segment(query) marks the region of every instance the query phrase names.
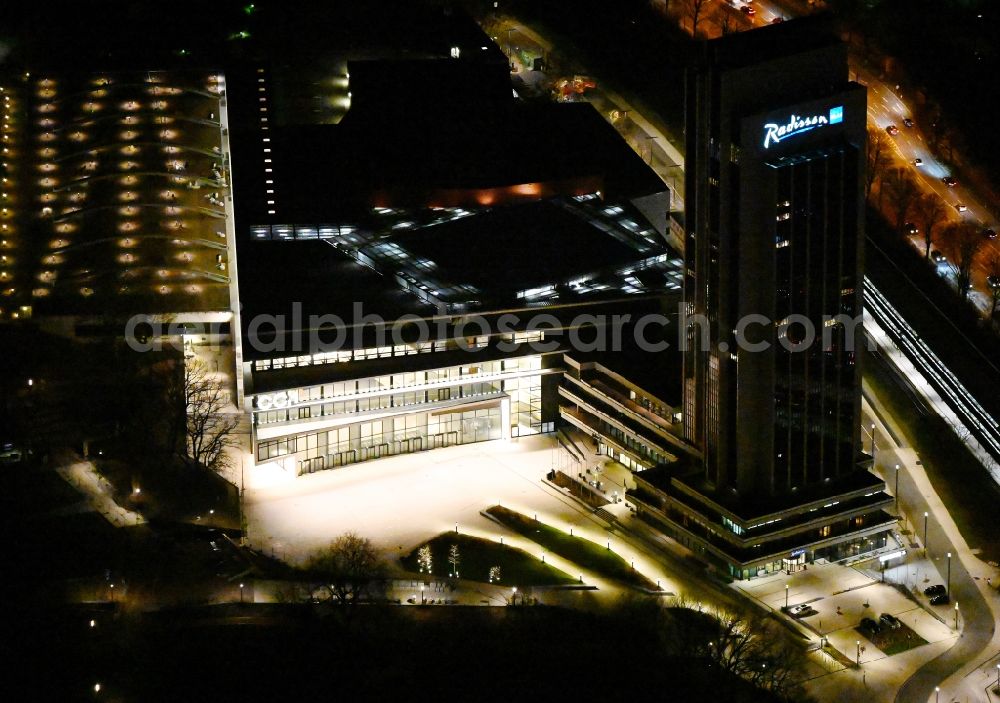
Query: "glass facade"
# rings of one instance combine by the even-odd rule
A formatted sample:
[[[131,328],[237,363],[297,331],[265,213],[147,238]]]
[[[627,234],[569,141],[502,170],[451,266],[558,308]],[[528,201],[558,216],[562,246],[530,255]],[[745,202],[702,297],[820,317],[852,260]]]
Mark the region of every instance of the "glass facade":
[[[464,337],[462,346],[457,339],[432,340],[412,343],[339,350],[253,361],[253,371],[261,371],[368,360],[382,358],[399,357],[427,353],[459,350],[473,350],[487,348],[491,339],[487,336]],[[500,335],[499,339],[505,342],[519,344],[538,342],[544,340],[544,331],[517,332]]]
[[[784,490],[816,483],[855,470],[854,427],[856,421],[855,400],[859,384],[853,351],[847,341],[844,325],[831,319],[841,315],[851,318],[858,314],[854,289],[857,275],[857,235],[853,192],[845,197],[844,185],[857,170],[856,149],[846,147],[819,153],[812,158],[804,158],[778,169],[775,264],[775,307],[777,320],[808,320],[819,339],[811,344],[800,321],[779,326],[779,334],[805,350],[792,352],[783,344],[775,348],[774,422],[775,428],[773,456],[775,489]]]
[[[407,372],[331,383],[289,390],[269,395],[259,395],[255,397],[254,424],[258,426],[292,422],[396,408],[404,408],[459,399],[474,399],[495,394],[508,394],[511,400],[511,436],[532,435],[542,431],[541,376],[529,372],[541,370],[541,358],[538,354],[416,372]]]
[[[532,355],[422,371],[406,372],[330,383],[254,396],[255,434],[262,428],[314,421],[324,429],[294,432],[282,437],[260,439],[257,444],[258,463],[293,458],[300,474],[385,456],[491,439],[532,435],[554,430],[553,422],[542,422],[541,355]],[[509,427],[503,429],[503,403],[509,403]]]
[[[309,473],[383,457],[442,447],[502,438],[502,419],[501,402],[497,400],[487,405],[465,410],[458,408],[405,414],[364,422],[358,422],[316,432],[303,433],[259,442],[257,449],[257,463],[292,458],[298,474]]]

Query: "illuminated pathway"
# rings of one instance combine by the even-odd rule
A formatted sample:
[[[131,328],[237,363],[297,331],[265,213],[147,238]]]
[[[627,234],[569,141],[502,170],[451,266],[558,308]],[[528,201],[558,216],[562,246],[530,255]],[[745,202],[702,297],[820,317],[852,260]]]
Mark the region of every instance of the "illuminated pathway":
[[[944,651],[934,646],[927,652],[931,655],[920,667],[907,666],[882,672],[896,692],[895,699],[898,703],[920,703],[935,699],[935,687],[941,687],[941,701],[980,699],[959,697],[958,691],[982,680],[976,678],[985,660],[1000,647],[1000,635],[994,626],[1000,606],[995,591],[985,584],[987,577],[998,578],[998,570],[985,565],[970,549],[943,502],[934,489],[917,455],[903,440],[905,433],[870,391],[866,386],[865,412],[876,429],[878,448],[878,472],[892,485],[890,466],[897,465],[903,467],[899,474],[899,502],[902,513],[909,516],[911,524],[918,525],[921,513],[932,515],[926,526],[927,543],[922,546],[930,559],[924,563],[934,563],[944,582],[945,554],[955,555],[950,568],[952,601],[961,608],[958,612],[961,635]],[[940,618],[950,626],[950,605],[940,610]],[[912,549],[906,563],[913,564],[915,555]],[[862,696],[856,700],[869,700]]]
[[[635,569],[670,593],[696,596],[710,608],[738,601],[729,589],[709,583],[680,558],[651,547],[630,533],[630,517],[621,518],[627,527],[609,527],[573,498],[542,480],[552,467],[559,446],[553,436],[534,436],[453,446],[415,454],[394,456],[294,478],[275,464],[263,464],[247,469],[246,511],[250,546],[293,563],[303,563],[311,553],[338,535],[353,530],[373,540],[391,562],[432,537],[458,528],[461,533],[497,540],[502,535],[505,543],[542,558],[541,547],[482,516],[481,511],[498,503],[600,545],[610,542],[611,550],[633,565]],[[597,598],[613,602],[622,591],[617,585],[546,552],[546,561],[575,577],[582,573],[584,582],[598,586]],[[607,507],[609,512],[623,512],[620,505]]]
[[[891,361],[927,402],[953,429],[959,437],[967,437],[966,444],[995,480],[1000,485],[1000,469],[995,458],[1000,456],[1000,432],[997,421],[975,398],[925,343],[866,276],[865,316],[864,323],[865,329],[880,346]]]

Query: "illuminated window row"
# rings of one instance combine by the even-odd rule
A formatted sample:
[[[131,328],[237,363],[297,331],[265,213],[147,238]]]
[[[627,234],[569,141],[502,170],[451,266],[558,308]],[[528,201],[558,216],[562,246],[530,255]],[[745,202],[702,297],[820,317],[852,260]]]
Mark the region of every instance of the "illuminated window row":
[[[263,68],[257,68],[258,95],[262,149],[265,177],[265,188],[264,199],[267,206],[267,215],[276,215],[275,201],[276,203],[274,181],[271,175],[273,171],[273,160],[271,156],[270,135],[268,122],[267,85]]]

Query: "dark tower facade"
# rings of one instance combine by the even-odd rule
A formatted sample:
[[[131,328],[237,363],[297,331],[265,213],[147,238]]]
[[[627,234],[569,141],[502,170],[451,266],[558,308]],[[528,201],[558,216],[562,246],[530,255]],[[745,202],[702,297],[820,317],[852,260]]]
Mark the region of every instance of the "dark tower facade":
[[[881,509],[890,502],[860,446],[861,375],[856,352],[862,342],[864,209],[863,196],[867,116],[865,87],[849,82],[847,47],[820,21],[796,21],[704,42],[686,80],[685,301],[687,344],[684,354],[684,436],[705,457],[696,472],[673,478],[660,506],[673,535],[697,551],[726,564],[733,576],[741,577],[882,546],[892,518]]]
[[[861,313],[863,257],[863,153],[866,137],[865,88],[848,82],[846,46],[822,33],[806,32],[813,41],[803,48],[799,35],[790,52],[763,52],[751,33],[704,45],[705,53],[689,77],[687,100],[687,222],[685,299],[694,324],[685,362],[685,433],[705,454],[706,481],[747,495],[784,493],[857,470],[861,378],[854,353],[861,331],[855,324],[828,322],[842,316],[853,319]]]

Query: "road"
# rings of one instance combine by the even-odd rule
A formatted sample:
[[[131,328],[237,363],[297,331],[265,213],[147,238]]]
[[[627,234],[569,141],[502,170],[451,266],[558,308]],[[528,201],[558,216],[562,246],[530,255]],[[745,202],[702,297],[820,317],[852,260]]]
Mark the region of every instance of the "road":
[[[996,421],[922,340],[917,332],[903,320],[889,302],[870,282],[865,281],[869,293],[866,305],[870,328],[874,328],[885,346],[895,351],[894,361],[916,386],[933,409],[950,422],[960,437],[968,427],[978,441],[978,454],[985,464],[991,465],[994,479],[1000,482],[1000,471],[992,457],[1000,455],[1000,432]],[[956,209],[950,215],[955,221],[961,217],[986,219],[986,210],[962,184],[949,189],[940,179],[948,173],[944,165],[932,154],[918,128],[906,128],[901,120],[911,114],[902,97],[891,87],[863,68],[856,68],[855,78],[869,87],[869,120],[878,129],[895,124],[900,130],[891,141],[899,162],[912,165],[913,159],[922,159],[917,180],[927,192],[934,192],[952,205],[962,202],[970,208],[961,216]],[[903,683],[897,696],[897,701],[926,701],[934,688],[977,656],[991,639],[994,625],[992,616],[968,572],[959,559],[952,562],[952,580],[955,598],[961,603],[967,630],[954,646],[919,669]],[[907,512],[918,515],[929,509],[927,502],[908,473],[904,472],[900,483],[901,503]],[[958,552],[939,525],[928,525],[928,540],[941,553]],[[778,15],[787,17],[788,13],[767,2],[756,2],[755,25],[765,24]],[[625,135],[641,155],[642,131],[637,137],[627,130]],[[608,108],[598,90],[585,97],[599,103],[602,113]],[[681,169],[684,162],[678,159],[674,161]],[[637,119],[632,129],[641,128]]]
[[[684,206],[683,157],[683,143],[676,147],[667,136],[668,131],[665,125],[655,123],[651,116],[642,114],[633,104],[598,81],[594,87],[586,89],[578,98],[591,103],[600,114],[619,131],[637,153],[670,187],[672,194],[671,209],[682,210]],[[548,76],[542,71],[535,71],[522,60],[523,55],[535,57],[551,56],[556,53],[552,44],[531,28],[519,23],[505,22],[500,25],[499,33],[507,39],[506,48],[516,69],[513,75],[515,85],[521,84],[526,90],[539,91],[557,76]]]
[[[922,486],[914,479],[916,456],[912,451],[907,452],[901,431],[869,400],[876,410],[863,418],[865,427],[876,425],[877,464],[882,467],[901,465],[898,483],[900,508],[914,526],[921,525],[921,516],[928,512],[935,517],[927,521],[925,546],[929,556],[939,563],[939,573],[946,574],[950,563],[952,603],[958,603],[963,632],[954,645],[909,676],[899,689],[895,699],[899,703],[922,703],[928,700],[943,681],[983,655],[983,651],[993,638],[995,627],[993,614],[961,558],[967,554],[970,559],[976,560],[968,551],[961,555],[939,518],[939,511],[945,509],[936,498],[933,503],[928,500],[928,486]],[[940,608],[942,617],[947,621],[953,615],[952,606]],[[895,485],[895,476],[889,477],[883,467],[883,475],[889,485]]]
[[[961,435],[966,426],[981,444],[980,451],[974,449],[1000,484],[1000,428],[997,421],[980,404],[972,394],[919,338],[919,334],[899,316],[869,279],[866,284],[870,294],[870,310],[881,322],[881,327],[893,335],[894,342],[902,345],[909,360],[929,378],[936,395],[933,407],[953,425]],[[869,87],[869,120],[880,129],[892,123],[901,129],[892,141],[901,161],[920,157],[925,163],[920,168],[920,181],[929,192],[935,192],[948,202],[967,201],[970,209],[964,216],[973,217],[987,212],[962,185],[950,188],[939,179],[947,173],[945,166],[931,153],[918,129],[903,128],[902,119],[910,114],[903,99],[889,86],[866,70],[860,68],[855,75]],[[610,121],[615,124],[640,155],[654,164],[659,175],[668,183],[677,184],[684,165],[679,148],[671,147],[665,136],[667,129],[657,129],[622,97],[611,94],[597,80],[597,87],[584,93],[583,97],[592,103]],[[508,34],[514,47],[526,48],[541,55],[553,55],[554,49],[550,42],[523,25],[510,25]],[[780,7],[772,0],[755,0],[756,13],[754,21],[757,25],[768,24],[775,16],[790,17],[790,8],[787,4]],[[1000,253],[1000,240],[988,243]],[[523,66],[518,66],[521,73],[535,73]],[[959,216],[956,210],[951,216],[957,220]],[[616,111],[620,115],[617,120],[613,116]],[[657,150],[662,143],[664,150]]]
[[[851,56],[851,70],[853,79],[868,88],[868,112],[870,126],[883,131],[893,125],[900,131],[890,138],[895,161],[892,165],[906,168],[915,178],[923,194],[936,193],[948,206],[948,222],[968,221],[983,229],[997,229],[997,219],[988,206],[989,198],[974,191],[962,182],[961,174],[955,173],[931,150],[924,135],[923,125],[904,126],[903,120],[913,116],[912,99],[901,92],[899,85],[887,83],[881,73],[865,65],[857,57]],[[973,268],[973,283],[977,293],[973,297],[978,307],[989,312],[991,297],[987,284],[988,264],[994,256],[1000,257],[1000,239],[986,240]],[[754,4],[758,11],[753,26],[762,26],[775,16],[789,18],[809,12],[814,3],[807,4],[798,0],[755,0]],[[952,175],[959,182],[950,188],[940,179]],[[923,250],[923,234],[912,237],[913,244]],[[967,209],[959,213],[958,205],[962,205]],[[915,165],[916,158],[922,161],[919,166]]]

